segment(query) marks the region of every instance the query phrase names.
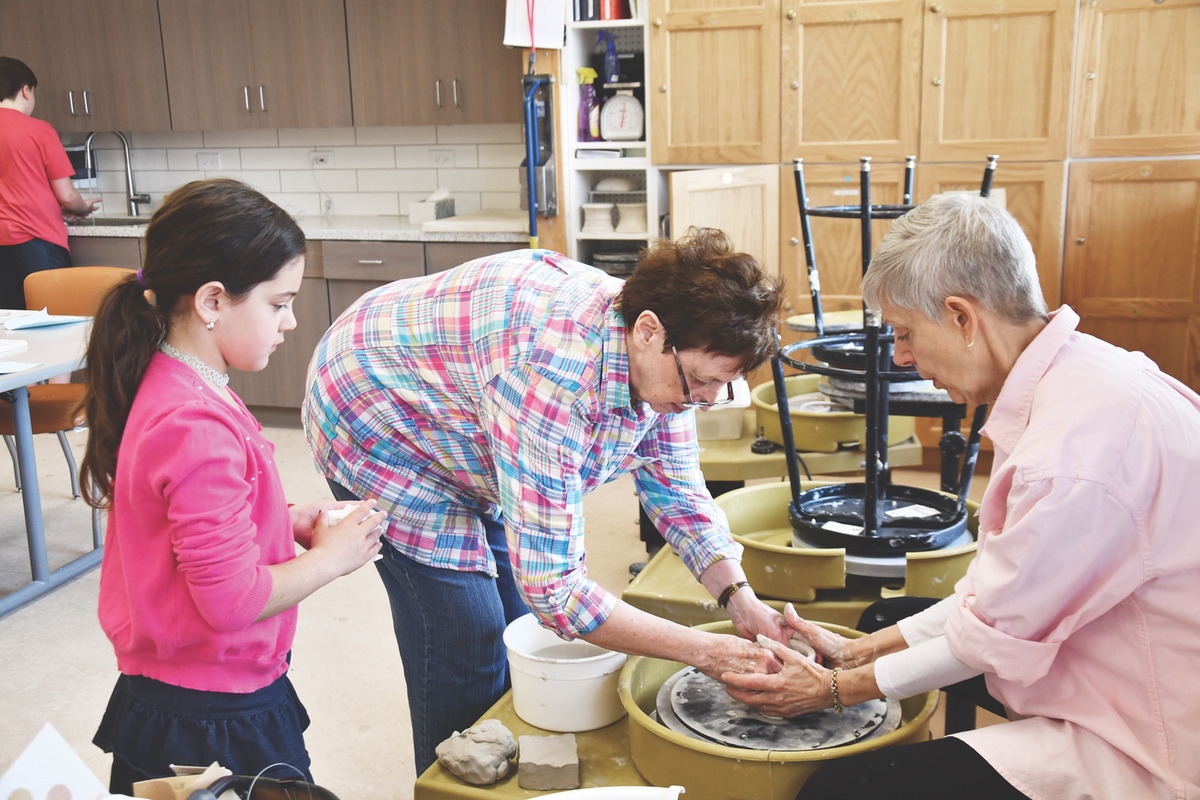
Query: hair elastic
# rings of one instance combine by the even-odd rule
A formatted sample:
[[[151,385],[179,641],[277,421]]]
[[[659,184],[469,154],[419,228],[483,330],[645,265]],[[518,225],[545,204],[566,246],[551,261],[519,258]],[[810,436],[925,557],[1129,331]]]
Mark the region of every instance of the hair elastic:
[[[144,290],[149,288],[144,281],[143,276],[143,271],[140,267],[136,272],[136,278],[138,283]]]

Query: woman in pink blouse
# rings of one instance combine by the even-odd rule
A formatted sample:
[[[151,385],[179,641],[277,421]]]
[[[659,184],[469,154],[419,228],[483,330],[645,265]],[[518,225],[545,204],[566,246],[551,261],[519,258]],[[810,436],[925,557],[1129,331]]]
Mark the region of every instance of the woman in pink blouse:
[[[917,745],[842,759],[820,771],[801,789],[799,800],[893,797],[950,798],[1200,798],[1200,695],[1189,680],[1200,654],[1200,494],[1193,485],[1200,470],[1200,397],[1145,358],[1077,331],[1079,316],[1067,306],[1047,315],[1031,246],[1015,219],[998,204],[975,195],[955,193],[935,197],[897,221],[875,254],[863,284],[864,300],[895,329],[895,362],[914,367],[958,402],[993,405],[984,431],[994,443],[994,468],[979,511],[979,554],[951,596],[901,623],[851,641],[803,621],[789,608],[788,623],[825,655],[824,667],[813,665],[766,641],[786,667],[777,675],[724,675],[731,695],[771,714],[789,716],[883,696],[900,698],[982,676],[989,693],[1007,709],[1009,722]]]

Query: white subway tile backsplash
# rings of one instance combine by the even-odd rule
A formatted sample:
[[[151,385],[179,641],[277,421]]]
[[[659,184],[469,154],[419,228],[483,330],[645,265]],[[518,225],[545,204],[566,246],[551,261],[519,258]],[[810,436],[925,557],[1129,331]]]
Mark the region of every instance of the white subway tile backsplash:
[[[318,170],[280,170],[280,181],[282,190],[286,192],[356,192],[359,188],[357,171],[340,169]]]
[[[395,145],[436,144],[438,140],[436,126],[407,126],[405,127],[367,127],[354,129],[358,145]]]
[[[285,148],[262,148],[248,147],[241,150],[241,163],[243,169],[311,169],[310,149],[297,147]]]
[[[336,167],[340,169],[392,169],[395,165],[395,157],[394,148],[389,146],[357,146],[353,147],[336,147],[331,149]]]
[[[432,169],[404,169],[402,170],[361,170],[358,174],[358,190],[364,192],[431,192],[438,187],[437,171]]]
[[[438,169],[438,184],[454,191],[494,191],[499,192],[508,191],[519,192],[520,188],[518,168],[514,166],[506,169],[496,168],[467,170],[463,169]]]
[[[256,129],[252,130],[228,131],[203,131],[203,147],[275,147],[279,146],[278,130],[274,129]]]
[[[204,134],[200,132],[136,132],[131,134],[130,139],[131,148],[139,149],[162,148],[200,148],[205,145]]]
[[[475,144],[490,143],[519,143],[523,141],[522,127],[518,124],[490,124],[486,125],[467,125],[441,126],[437,128],[438,143],[471,143]]]
[[[316,194],[300,193],[278,193],[269,196],[272,201],[276,203],[293,216],[320,216],[323,211],[321,204]]]
[[[356,144],[355,128],[310,128],[308,129],[278,129],[278,144],[283,147],[295,146],[318,147],[327,147],[348,145],[352,146]]]
[[[520,201],[517,167],[524,154],[519,125],[473,125],[319,129],[141,133],[131,137],[131,155],[137,190],[153,194],[151,204],[140,209],[146,214],[160,206],[164,194],[191,180],[220,176],[242,180],[259,190],[293,214],[310,216],[326,213],[326,200],[332,204],[327,213],[350,215],[405,215],[409,202],[424,200],[435,188],[447,187],[455,198],[457,213],[464,214],[487,208],[516,208]],[[98,184],[90,194],[103,197],[108,216],[126,213],[126,190],[122,146],[114,136],[96,136]],[[220,155],[220,170],[201,170],[197,157],[199,153]],[[312,168],[312,151],[320,149],[331,153],[332,168]],[[82,136],[68,135],[63,139],[82,142]]]
[[[525,156],[525,148],[523,144],[482,144],[477,147],[478,155],[478,166],[483,168],[500,167],[519,167]]]
[[[335,193],[331,195],[333,202],[331,214],[342,215],[361,215],[374,216],[399,215],[401,211],[397,195],[393,193],[370,193],[361,191],[354,194],[347,194]]]

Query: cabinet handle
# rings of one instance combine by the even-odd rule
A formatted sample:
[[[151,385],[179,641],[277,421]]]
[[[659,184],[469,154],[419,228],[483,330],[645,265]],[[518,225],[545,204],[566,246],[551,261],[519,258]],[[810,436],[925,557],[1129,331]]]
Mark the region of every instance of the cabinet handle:
[[[382,265],[386,262],[381,259],[358,259],[357,263],[361,265]]]
[[[794,90],[798,90],[800,87],[800,82],[798,81],[792,81],[791,84],[791,88]]]
[[[1078,245],[1083,245],[1085,242],[1085,238],[1083,237],[1077,237],[1074,242]]]
[[[264,112],[268,111],[265,106],[265,90],[263,85],[258,86],[258,92],[260,104],[260,109]]]
[[[454,104],[456,108],[460,107],[458,91],[458,83],[456,78],[452,80],[452,87]]]
[[[790,237],[789,242],[790,244],[794,246],[799,244],[799,239],[796,237]]]
[[[1090,81],[1096,79],[1096,72],[1090,71],[1085,73],[1085,79]]]
[[[796,17],[796,12],[790,9],[786,12],[786,16],[788,20],[794,20]]]
[[[942,5],[935,3],[930,6],[930,10],[934,13],[939,13],[942,9]]]
[[[938,86],[942,85],[942,79],[939,77],[934,77],[931,82],[933,86]]]
[[[664,21],[660,18],[656,18],[653,22],[654,27],[661,27]]]
[[[72,116],[77,116],[74,102],[73,91],[68,91],[69,109]]]
[[[245,108],[247,112],[251,112],[252,110],[250,103],[249,88],[248,85],[243,87],[244,91],[244,98]]]
[[[83,90],[82,94],[84,115],[91,116],[88,99],[88,90]]]
[[[659,89],[660,93],[666,93],[667,91],[667,85],[663,84],[658,87],[660,88]]]
[[[439,109],[442,107],[441,96],[441,80],[437,79],[435,82],[435,97],[436,105]]]

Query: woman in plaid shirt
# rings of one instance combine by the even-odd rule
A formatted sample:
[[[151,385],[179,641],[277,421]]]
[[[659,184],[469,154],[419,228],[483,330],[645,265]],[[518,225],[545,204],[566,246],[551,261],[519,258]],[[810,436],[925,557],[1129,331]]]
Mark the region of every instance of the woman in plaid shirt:
[[[730,384],[773,354],[782,289],[749,255],[734,251],[725,233],[693,228],[681,242],[654,242],[627,283],[551,251],[518,251],[487,257],[435,275],[394,282],[363,295],[326,332],[312,360],[303,417],[310,450],[339,498],[376,497],[388,512],[387,545],[377,567],[388,592],[408,690],[418,775],[434,762],[437,743],[474,723],[507,689],[507,664],[501,636],[507,623],[531,609],[548,629],[616,651],[679,660],[715,677],[726,671],[777,670],[776,658],[752,642],[759,633],[784,641],[781,616],[756,598],[740,566],[740,552],[700,473],[692,407],[720,404],[733,396]],[[585,493],[632,472],[643,507],[672,548],[729,612],[741,637],[695,631],[630,607],[587,577],[582,506]]]

